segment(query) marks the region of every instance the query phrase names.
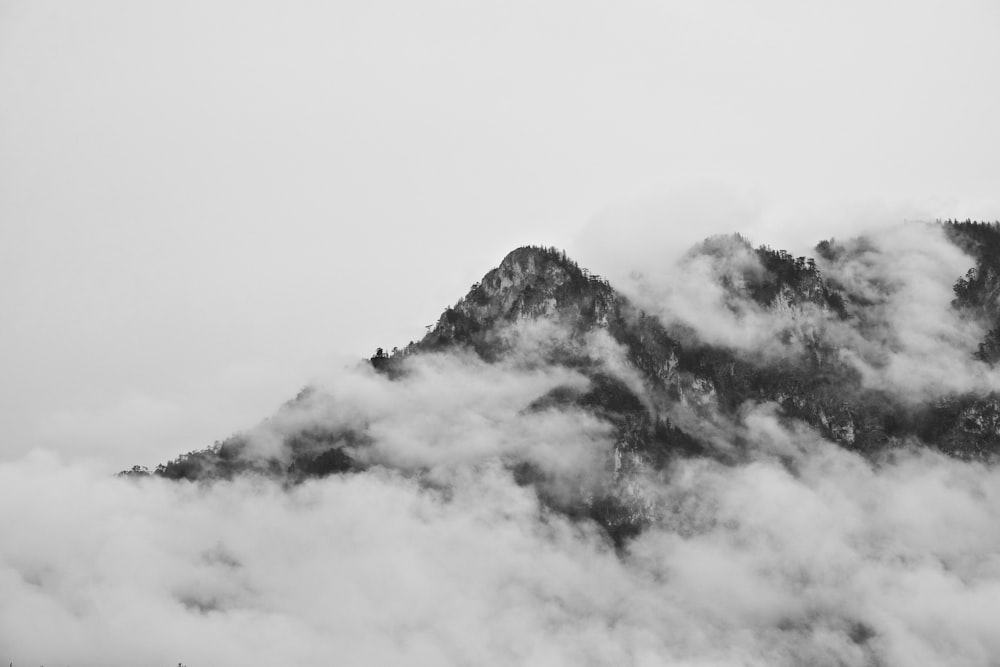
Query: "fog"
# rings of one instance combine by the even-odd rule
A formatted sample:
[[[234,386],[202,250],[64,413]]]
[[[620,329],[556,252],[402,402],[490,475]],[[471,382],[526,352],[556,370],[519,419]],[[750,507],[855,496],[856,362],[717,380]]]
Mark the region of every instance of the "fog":
[[[0,466],[0,482],[8,500],[1,509],[0,644],[14,664],[122,665],[139,664],[236,665],[267,662],[378,664],[546,664],[835,665],[992,664],[1000,655],[993,614],[1000,587],[1000,471],[912,448],[875,465],[801,428],[786,429],[766,406],[749,410],[735,427],[755,443],[751,462],[736,467],[692,459],[673,466],[659,490],[667,518],[616,553],[597,526],[572,522],[541,507],[531,488],[518,486],[490,452],[449,462],[432,485],[388,468],[309,482],[290,489],[256,478],[204,486],[153,479],[129,482],[40,453]],[[449,446],[449,427],[419,424],[411,432],[414,447]],[[511,438],[544,438],[507,425]]]

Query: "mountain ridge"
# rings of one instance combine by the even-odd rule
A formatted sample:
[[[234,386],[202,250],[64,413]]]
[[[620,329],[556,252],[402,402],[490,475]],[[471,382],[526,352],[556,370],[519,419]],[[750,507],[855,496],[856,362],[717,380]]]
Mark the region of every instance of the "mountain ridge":
[[[826,439],[875,460],[896,448],[921,444],[964,459],[995,460],[1000,452],[1000,400],[995,392],[943,392],[934,400],[911,400],[869,380],[865,364],[850,355],[869,354],[875,373],[892,365],[865,348],[878,336],[884,300],[893,298],[893,287],[875,280],[853,284],[844,263],[871,252],[864,243],[824,241],[816,245],[816,257],[796,257],[735,235],[710,238],[690,251],[684,261],[711,269],[722,306],[736,317],[768,322],[770,336],[765,347],[745,349],[711,342],[685,322],[664,322],[553,247],[525,246],[511,251],[452,307],[447,308],[422,340],[386,355],[380,348],[368,363],[387,382],[404,382],[417,359],[461,353],[493,366],[514,360],[521,364],[568,369],[585,379],[586,387],[557,386],[530,401],[525,414],[557,410],[592,416],[610,427],[607,455],[598,481],[567,494],[550,474],[528,459],[504,462],[521,483],[534,485],[549,507],[564,514],[597,520],[618,544],[657,519],[654,499],[643,495],[643,478],[661,475],[677,457],[709,457],[724,461],[740,459],[739,437],[731,438],[737,447],[718,445],[720,429],[730,429],[752,405],[771,405],[779,419],[804,424]],[[207,480],[251,473],[296,480],[362,471],[385,462],[376,456],[379,434],[371,424],[324,418],[285,429],[274,453],[261,456],[248,435],[240,433],[208,449],[193,452],[158,467],[153,474],[170,479]],[[990,251],[1000,246],[999,226],[948,222],[941,226],[950,241],[972,255],[976,265],[956,280],[951,308],[963,318],[994,324],[972,355],[986,372],[994,360],[993,343],[1000,323],[996,298],[1000,269]],[[320,399],[316,389],[308,388],[279,411],[279,421]],[[888,354],[897,352],[889,335]],[[139,466],[126,474],[144,474]]]

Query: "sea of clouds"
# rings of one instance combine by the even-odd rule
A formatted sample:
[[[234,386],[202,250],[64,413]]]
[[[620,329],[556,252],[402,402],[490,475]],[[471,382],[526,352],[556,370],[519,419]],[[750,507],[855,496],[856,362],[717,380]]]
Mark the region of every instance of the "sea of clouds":
[[[616,552],[597,526],[551,513],[492,456],[453,464],[431,484],[387,468],[313,481],[289,489],[272,480],[248,479],[201,485],[154,479],[122,480],[39,453],[0,467],[6,501],[0,509],[0,645],[15,664],[118,665],[142,664],[237,665],[260,663],[306,664],[715,665],[989,665],[1000,659],[1000,638],[995,631],[996,600],[1000,598],[1000,470],[917,449],[905,450],[876,465],[805,430],[789,430],[766,408],[747,412],[740,427],[758,446],[750,462],[730,467],[707,459],[680,461],[658,489],[668,512],[662,522]]]

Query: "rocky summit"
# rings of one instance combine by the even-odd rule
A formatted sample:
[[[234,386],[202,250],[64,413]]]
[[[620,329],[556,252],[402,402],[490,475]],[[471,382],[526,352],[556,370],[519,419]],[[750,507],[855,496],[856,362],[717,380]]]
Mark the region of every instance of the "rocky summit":
[[[810,433],[819,446],[842,446],[877,462],[901,448],[931,447],[958,458],[990,461],[1000,455],[1000,397],[993,367],[1000,355],[1000,228],[995,224],[951,221],[914,227],[904,237],[867,237],[819,242],[811,256],[797,256],[765,246],[756,247],[740,235],[710,238],[687,252],[672,277],[644,277],[621,291],[554,248],[524,247],[512,251],[439,318],[423,339],[387,353],[381,347],[358,372],[400,400],[419,388],[414,378],[443,357],[521,388],[516,411],[527,444],[488,458],[508,470],[521,485],[533,485],[550,510],[599,523],[618,545],[651,523],[664,520],[662,504],[651,482],[664,479],[675,460],[701,457],[734,464],[745,460],[749,450],[740,426],[751,412],[763,410],[788,428]],[[342,407],[343,400],[319,387],[307,387],[265,424],[159,466],[151,473],[138,466],[124,474],[151,474],[177,480],[210,480],[254,473],[294,482],[335,474],[361,474],[375,467],[392,469],[434,485],[434,465],[387,447],[393,402],[369,414]],[[564,480],[564,468],[538,456],[531,443],[545,440],[545,416],[556,414],[594,423],[599,453],[586,475],[577,471]]]

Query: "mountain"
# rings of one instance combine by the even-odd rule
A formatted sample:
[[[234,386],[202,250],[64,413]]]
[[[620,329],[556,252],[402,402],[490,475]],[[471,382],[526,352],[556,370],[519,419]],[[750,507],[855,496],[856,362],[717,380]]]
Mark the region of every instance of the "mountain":
[[[752,450],[739,426],[749,411],[764,405],[776,419],[876,461],[901,447],[931,447],[962,459],[993,460],[1000,454],[1000,402],[992,367],[1000,356],[1000,227],[996,224],[950,222],[912,228],[901,238],[885,237],[820,242],[811,258],[752,244],[740,235],[709,238],[685,254],[673,282],[648,282],[625,295],[554,248],[524,247],[512,251],[442,315],[422,340],[386,354],[381,347],[370,360],[367,380],[398,397],[416,389],[427,365],[445,357],[472,373],[497,373],[498,380],[529,388],[540,375],[566,377],[546,384],[517,409],[515,422],[543,424],[558,415],[593,424],[602,444],[588,472],[572,471],[521,445],[505,447],[499,460],[521,484],[534,486],[551,511],[598,522],[618,545],[663,515],[654,487],[678,458],[702,457],[733,463],[746,460]],[[157,467],[153,474],[173,480],[209,480],[256,473],[293,482],[333,474],[358,474],[375,467],[394,469],[433,485],[433,458],[413,461],[402,448],[387,449],[385,420],[392,420],[392,404],[373,411],[343,408],[344,401],[317,388],[306,388],[263,425]],[[949,278],[949,269],[966,263],[968,269]],[[139,466],[124,474],[146,474]],[[520,436],[545,438],[541,431]]]

